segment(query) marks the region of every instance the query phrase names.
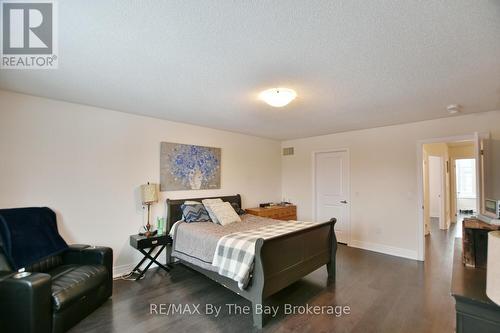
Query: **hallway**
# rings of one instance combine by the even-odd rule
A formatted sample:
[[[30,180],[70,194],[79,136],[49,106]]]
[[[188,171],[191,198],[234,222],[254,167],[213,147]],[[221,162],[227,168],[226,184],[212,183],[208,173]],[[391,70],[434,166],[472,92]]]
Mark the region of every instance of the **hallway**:
[[[459,237],[458,241],[461,241],[462,233],[462,218],[458,218],[458,222],[451,224],[449,229],[445,230],[439,229],[439,222],[437,218],[431,218],[431,233],[425,237],[425,260],[424,265],[425,279],[424,288],[426,296],[430,298],[427,301],[435,308],[441,308],[444,317],[440,323],[441,329],[432,330],[438,332],[453,332],[455,325],[454,308],[455,304],[450,292],[451,288],[451,279],[453,260],[454,243],[457,237]]]

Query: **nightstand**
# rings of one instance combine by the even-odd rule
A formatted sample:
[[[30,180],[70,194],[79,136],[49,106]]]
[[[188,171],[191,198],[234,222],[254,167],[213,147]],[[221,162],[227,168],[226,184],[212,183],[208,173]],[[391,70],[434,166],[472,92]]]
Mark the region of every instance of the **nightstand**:
[[[282,206],[276,205],[278,206],[272,206],[263,208],[259,207],[246,209],[246,213],[254,215],[273,219],[284,220],[297,220],[297,209],[295,205],[290,205]]]
[[[132,271],[140,274],[135,280],[139,280],[146,272],[153,263],[155,263],[161,268],[168,272],[170,268],[169,264],[165,265],[158,262],[157,259],[160,254],[167,246],[171,246],[172,242],[172,238],[168,235],[157,235],[148,237],[141,235],[130,235],[130,245],[136,249],[144,255],[143,259],[140,261]],[[143,270],[140,269],[141,265],[147,260],[150,261]],[[154,256],[151,255],[152,253],[157,247],[161,247]],[[149,249],[146,253],[145,249]]]

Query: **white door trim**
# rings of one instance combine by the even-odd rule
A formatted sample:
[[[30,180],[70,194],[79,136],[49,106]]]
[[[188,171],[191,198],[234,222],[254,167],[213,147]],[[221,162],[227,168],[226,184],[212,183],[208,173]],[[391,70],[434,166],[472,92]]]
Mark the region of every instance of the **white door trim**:
[[[418,140],[416,144],[417,161],[417,260],[424,261],[425,257],[424,217],[423,212],[424,197],[423,188],[423,145],[433,143],[445,143],[461,141],[474,141],[477,136],[477,133],[462,135]],[[489,138],[489,133],[487,134],[481,134],[481,137],[488,136]]]
[[[311,152],[312,160],[312,211],[313,221],[316,221],[316,155],[320,153],[339,152],[345,152],[347,156],[347,163],[348,175],[347,175],[349,186],[349,191],[347,201],[348,201],[347,214],[348,225],[347,234],[347,245],[350,245],[351,241],[351,181],[350,174],[351,176],[350,163],[350,153],[349,148],[335,148],[333,149],[316,150]]]
[[[440,203],[439,201],[440,207],[440,213],[439,220],[440,218],[439,225],[440,229],[445,230],[449,228],[448,222],[448,218],[446,208],[446,199],[449,194],[450,193],[446,193],[446,165],[445,156],[439,156],[440,160]]]

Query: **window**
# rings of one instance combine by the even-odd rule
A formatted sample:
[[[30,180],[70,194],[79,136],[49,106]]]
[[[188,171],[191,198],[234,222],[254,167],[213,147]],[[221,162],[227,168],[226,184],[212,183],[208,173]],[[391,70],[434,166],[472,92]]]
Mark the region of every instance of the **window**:
[[[457,194],[457,198],[476,198],[476,182],[475,159],[460,159],[456,161],[456,172]]]

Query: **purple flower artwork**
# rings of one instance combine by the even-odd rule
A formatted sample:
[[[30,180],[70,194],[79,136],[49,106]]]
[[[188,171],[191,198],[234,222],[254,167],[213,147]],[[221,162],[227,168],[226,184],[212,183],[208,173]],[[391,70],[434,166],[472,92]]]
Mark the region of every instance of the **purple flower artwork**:
[[[160,166],[160,191],[212,189],[216,189],[220,188],[220,169],[221,149],[217,148],[164,142],[161,143]]]

